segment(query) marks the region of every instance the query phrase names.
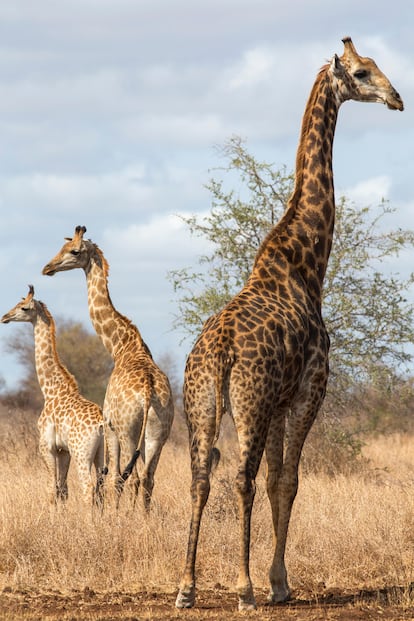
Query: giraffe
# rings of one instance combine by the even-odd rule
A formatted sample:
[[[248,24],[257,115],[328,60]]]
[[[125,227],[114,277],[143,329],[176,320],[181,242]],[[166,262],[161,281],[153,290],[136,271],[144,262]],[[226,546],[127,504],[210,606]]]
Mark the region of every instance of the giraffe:
[[[54,502],[68,499],[67,476],[71,460],[75,462],[84,498],[88,502],[94,499],[101,505],[104,461],[103,415],[99,406],[83,397],[79,392],[76,380],[62,363],[57,352],[55,322],[50,312],[44,303],[34,298],[34,287],[29,284],[29,294],[1,318],[1,322],[6,324],[10,322],[31,322],[34,330],[36,372],[44,399],[44,407],[38,420],[39,438],[39,450],[49,472],[53,477],[53,488],[52,498]],[[92,463],[96,471],[96,491],[91,473]]]
[[[209,477],[212,465],[220,456],[216,444],[223,412],[228,411],[234,420],[239,444],[239,464],[235,482],[240,518],[240,560],[237,587],[239,610],[253,610],[256,606],[249,568],[251,514],[255,493],[255,478],[264,452],[266,463],[266,487],[271,507],[274,539],[274,554],[269,573],[271,603],[282,602],[290,598],[284,556],[291,510],[298,489],[298,467],[303,444],[324,398],[327,383],[329,338],[321,314],[321,292],[333,235],[335,209],[332,164],[332,146],[339,107],[346,99],[384,103],[391,109],[403,110],[403,101],[372,59],[359,56],[350,37],[344,37],[344,53],[321,68],[310,94],[304,114],[296,159],[295,185],[284,214],[262,242],[246,285],[221,311],[207,320],[187,359],[184,382],[184,406],[189,432],[192,477],[191,490],[192,508],[186,561],[176,601],[177,608],[189,608],[195,604],[195,564],[202,513],[210,492]]]
[[[163,447],[169,435],[174,415],[173,398],[168,378],[155,363],[137,327],[114,308],[108,291],[108,264],[101,249],[90,240],[84,239],[85,227],[77,225],[73,238],[68,238],[59,252],[43,269],[43,274],[52,276],[56,272],[82,268],[86,275],[89,311],[93,326],[114,361],[114,367],[108,383],[103,410],[110,468],[110,476],[119,496],[125,481],[132,472],[136,499],[141,481],[144,511],[149,510],[154,481],[154,476]],[[143,470],[139,477],[135,464],[140,454],[144,462]],[[129,459],[121,474],[121,458]]]

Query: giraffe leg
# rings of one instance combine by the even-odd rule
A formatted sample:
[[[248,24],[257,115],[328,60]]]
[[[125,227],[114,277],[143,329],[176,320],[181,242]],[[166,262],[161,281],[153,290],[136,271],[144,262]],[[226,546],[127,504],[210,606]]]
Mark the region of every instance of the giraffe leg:
[[[128,482],[126,492],[133,507],[135,507],[139,492],[141,481],[140,476],[138,473],[138,464],[135,462],[129,475],[125,478],[126,465],[128,464],[135,453],[137,448],[137,439],[135,434],[120,436],[120,450],[123,462],[120,475],[118,478],[117,484],[118,502],[124,490],[126,482]]]
[[[241,458],[236,479],[236,490],[238,499],[240,526],[240,559],[239,572],[236,589],[238,594],[239,601],[238,605],[239,611],[246,611],[255,609],[256,605],[250,573],[249,567],[250,555],[250,544],[251,516],[256,489],[255,480],[263,452],[264,446],[264,439],[260,438],[256,433],[252,437],[238,436],[244,440],[239,439],[240,445],[240,454]]]
[[[112,492],[110,495],[113,503],[114,499],[117,509],[119,505],[119,493],[120,471],[120,444],[117,435],[110,425],[105,424],[105,431],[107,451],[108,470],[108,474],[107,478],[109,483],[108,486]]]
[[[203,510],[208,499],[210,488],[210,483],[209,479],[211,464],[211,450],[213,438],[205,436],[197,438],[194,433],[190,446],[192,475],[191,492],[192,511],[185,567],[179,590],[175,604],[177,608],[192,608],[195,602],[195,565],[198,541]]]
[[[56,460],[57,464],[56,498],[57,501],[66,501],[68,498],[68,493],[67,476],[70,464],[71,457],[68,451],[61,450],[57,452]]]
[[[276,541],[275,551],[269,574],[270,584],[269,602],[276,603],[284,601],[290,598],[290,592],[287,580],[287,573],[284,561],[289,523],[293,504],[298,488],[298,471],[300,458],[303,445],[315,418],[323,397],[321,392],[320,397],[310,391],[311,397],[292,409],[291,413],[288,418],[285,453],[282,467],[277,485],[275,485],[277,466],[275,470],[275,456],[271,457],[272,453],[268,451],[268,460],[272,465],[272,473],[269,478],[268,487],[271,491],[270,497],[274,522],[274,530]]]
[[[165,412],[161,408],[156,411],[152,406],[149,411],[146,429],[144,445],[142,448],[141,455],[144,462],[144,468],[141,474],[142,494],[143,505],[145,512],[149,511],[154,483],[154,478],[163,447],[169,435],[170,425],[166,425],[165,421],[167,417]]]
[[[103,453],[102,438],[99,432],[91,429],[88,434],[85,433],[82,439],[82,444],[71,442],[70,450],[77,469],[78,476],[85,502],[91,507],[94,507],[95,495],[95,487],[92,474],[92,465],[97,463],[98,459],[101,470],[103,463],[103,456],[97,457],[100,448]],[[97,475],[97,484],[99,484],[100,473],[96,467]]]
[[[144,450],[142,452],[142,456],[146,465],[141,475],[142,493],[142,499],[144,511],[148,513],[150,508],[152,493],[154,485],[154,479],[155,473],[161,454],[163,443],[161,446],[157,443],[153,443],[148,446],[146,445]]]
[[[97,506],[102,509],[104,502],[104,481],[106,469],[105,458],[105,449],[104,444],[105,440],[103,435],[99,435],[99,439],[94,457],[94,464],[96,475],[96,483],[94,497],[94,501]]]
[[[57,454],[56,449],[53,445],[51,448],[49,438],[54,436],[54,427],[46,424],[42,420],[43,412],[39,419],[38,425],[40,434],[39,441],[39,451],[50,477],[52,481],[52,490],[50,496],[51,503],[55,504],[58,499],[57,492],[58,488],[57,483]]]
[[[283,414],[274,417],[271,421],[266,442],[266,455],[267,467],[266,480],[267,492],[271,507],[272,514],[274,541],[274,545],[276,545],[278,524],[279,520],[279,501],[278,497],[280,476],[281,476],[283,464],[283,444],[285,425],[285,415]],[[270,572],[271,589],[269,600],[274,603],[287,601],[290,597],[290,591],[288,586],[286,570],[283,557],[278,563],[278,569],[272,567],[273,571]]]

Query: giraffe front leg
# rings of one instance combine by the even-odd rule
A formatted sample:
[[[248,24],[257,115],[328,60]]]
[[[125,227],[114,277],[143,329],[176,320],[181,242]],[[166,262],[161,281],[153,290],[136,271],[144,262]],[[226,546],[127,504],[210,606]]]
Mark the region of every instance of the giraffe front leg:
[[[54,432],[53,427],[45,423],[43,419],[44,417],[43,412],[40,418],[39,417],[38,426],[40,435],[39,440],[39,452],[48,472],[51,482],[50,500],[51,504],[55,504],[58,500],[57,463],[57,455],[56,448],[50,446],[50,442],[48,440]]]
[[[61,450],[57,452],[56,460],[57,464],[56,496],[56,501],[61,501],[65,502],[68,498],[68,493],[67,476],[70,464],[71,458],[70,454],[66,451]]]

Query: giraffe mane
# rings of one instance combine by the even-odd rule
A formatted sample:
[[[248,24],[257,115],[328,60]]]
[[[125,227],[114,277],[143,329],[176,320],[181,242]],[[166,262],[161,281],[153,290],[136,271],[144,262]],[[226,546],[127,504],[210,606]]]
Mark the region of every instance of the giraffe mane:
[[[303,117],[298,148],[296,158],[296,172],[294,188],[287,204],[286,209],[280,220],[271,229],[265,237],[258,250],[255,261],[255,265],[266,247],[270,239],[283,232],[292,221],[298,204],[301,197],[303,182],[303,164],[306,154],[306,150],[303,138],[307,132],[312,121],[312,111],[322,80],[325,79],[329,65],[329,63],[322,66],[319,71],[308,99]]]
[[[308,132],[312,119],[313,109],[315,102],[315,97],[319,95],[320,84],[325,78],[330,64],[325,64],[319,71],[308,99],[303,118],[302,123],[298,150],[296,158],[296,171],[300,171],[296,176],[294,189],[290,198],[289,197],[287,212],[292,208],[290,207],[296,208],[300,197],[303,184],[303,165],[306,153],[303,137]],[[291,213],[288,222],[293,214]]]
[[[132,320],[127,317],[120,312],[114,307],[109,291],[108,283],[109,273],[109,264],[105,257],[103,252],[98,245],[94,243],[89,240],[92,245],[94,252],[93,257],[94,259],[102,270],[105,279],[107,291],[108,298],[110,303],[114,309],[118,317],[123,320],[128,327],[132,328],[136,331],[136,335],[141,347],[144,347],[148,355],[152,357],[151,353],[143,339],[139,330]]]
[[[100,249],[98,245],[92,242],[90,243],[92,244],[94,251],[94,258],[103,272],[105,279],[108,280],[109,274],[109,264],[104,255],[102,250]]]

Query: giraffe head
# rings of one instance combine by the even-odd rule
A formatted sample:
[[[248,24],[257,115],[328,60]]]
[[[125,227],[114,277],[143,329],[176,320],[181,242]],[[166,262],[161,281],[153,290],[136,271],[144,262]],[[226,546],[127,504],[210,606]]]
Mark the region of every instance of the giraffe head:
[[[91,244],[86,243],[83,239],[83,236],[86,231],[86,226],[76,226],[73,238],[65,238],[66,242],[58,253],[42,270],[42,274],[52,276],[57,272],[70,270],[78,268],[86,268],[90,259],[89,253]]]
[[[34,289],[33,285],[29,285],[29,294],[24,298],[1,318],[1,323],[18,322],[29,322],[33,324],[35,323],[39,315],[43,318],[46,323],[49,323],[49,319],[42,302],[34,299]]]
[[[350,37],[344,37],[342,40],[344,44],[344,54],[340,57],[335,55],[330,64],[330,69],[335,79],[336,89],[336,95],[339,103],[351,99],[363,102],[374,102],[386,104],[390,109],[403,111],[404,107],[403,102],[399,94],[392,85],[388,79],[380,70],[372,59],[359,56]]]

